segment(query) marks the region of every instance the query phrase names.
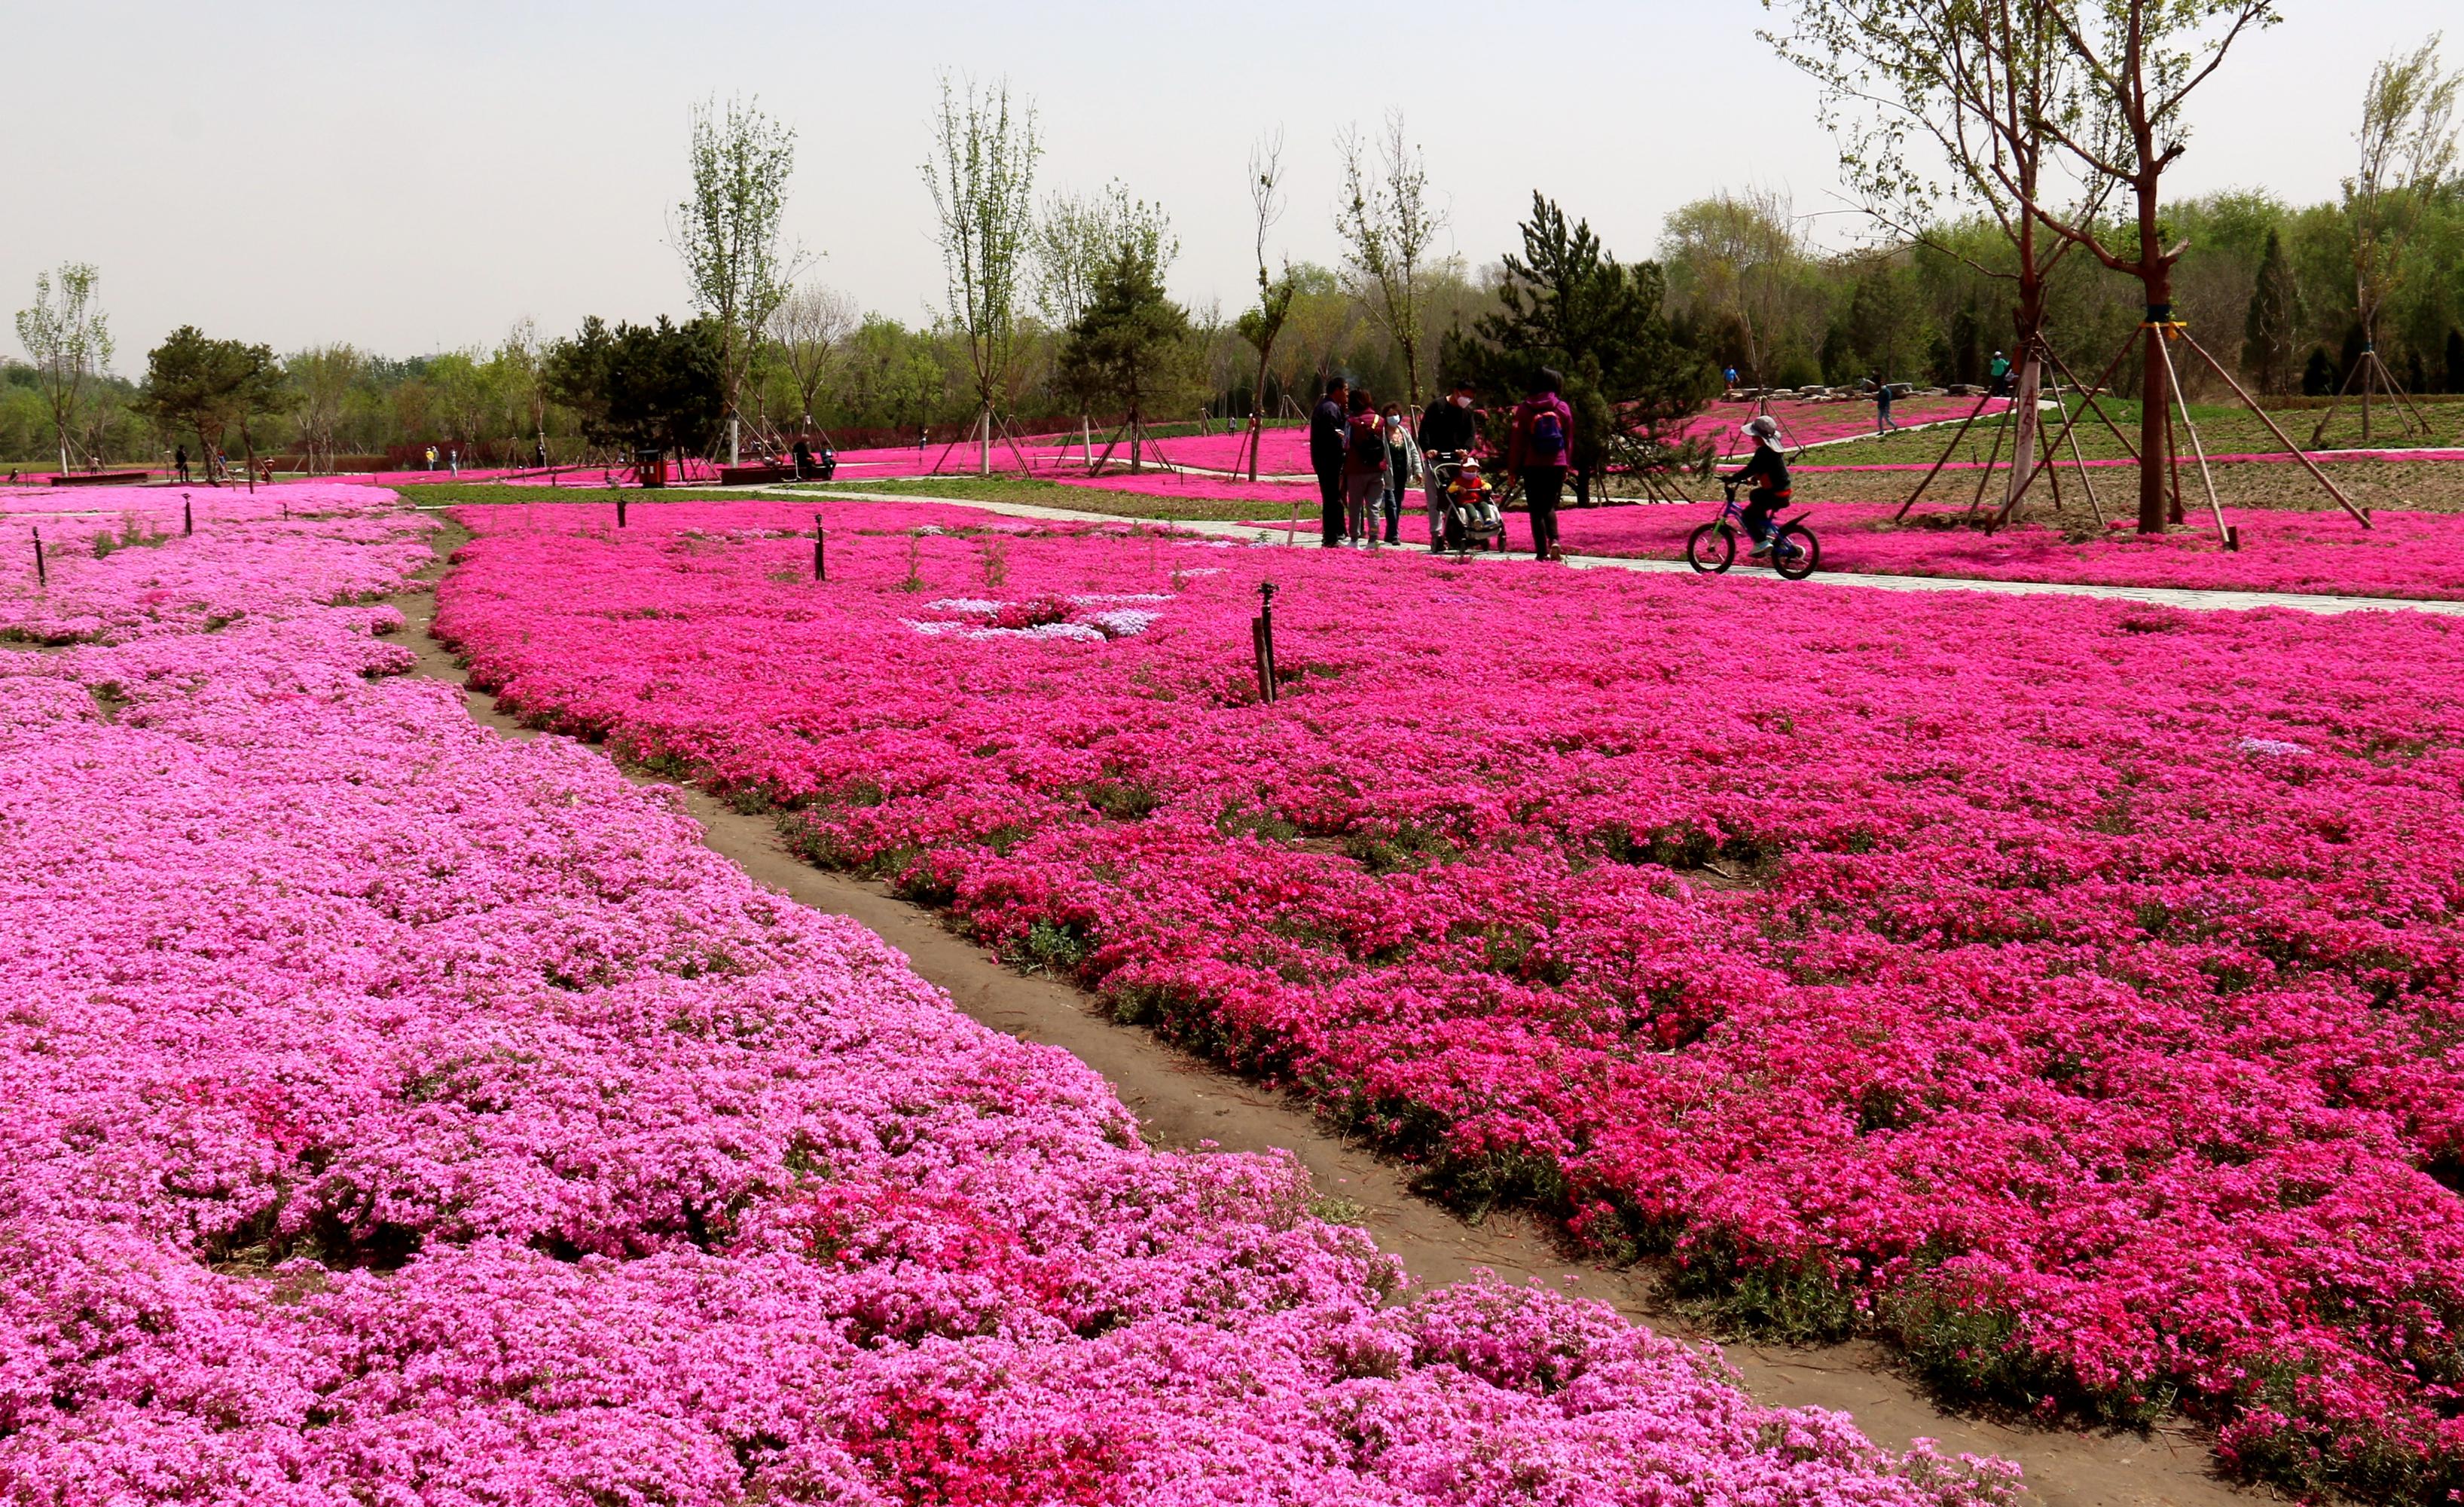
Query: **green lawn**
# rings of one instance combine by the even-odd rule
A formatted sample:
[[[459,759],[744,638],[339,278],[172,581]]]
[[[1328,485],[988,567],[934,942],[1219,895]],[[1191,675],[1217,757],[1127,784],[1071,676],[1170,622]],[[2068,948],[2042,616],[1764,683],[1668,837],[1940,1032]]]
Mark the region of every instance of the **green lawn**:
[[[1955,426],[1940,426],[1881,439],[1870,438],[1813,447],[1800,459],[1806,465],[1929,464],[1941,454]],[[2246,407],[2192,405],[2189,412],[2209,454],[2283,454],[2286,449]],[[2433,427],[2433,435],[2426,440],[2415,426],[2409,435],[2386,423],[2384,408],[2373,427],[2371,449],[2457,445],[2464,427],[2464,404],[2424,404],[2422,410]],[[2339,411],[2321,445],[2312,446],[2312,433],[2323,413],[2316,410],[2285,410],[2275,413],[2277,422],[2303,449],[2361,448],[2358,411]],[[2080,454],[2091,459],[2123,457],[2131,453],[2094,411],[2081,412],[2074,429]],[[1998,433],[2007,460],[2011,437],[2005,420],[1987,419],[1970,426],[1954,459],[1983,461],[1991,455]],[[2142,407],[2137,401],[2101,397],[2097,404],[2136,448]],[[2060,417],[2050,408],[2042,415],[2057,438]],[[2177,445],[2186,458],[2190,454],[2189,436],[2177,431]],[[2063,458],[2070,456],[2069,440],[2060,440]],[[2077,410],[2077,404],[2066,402],[2065,412]]]

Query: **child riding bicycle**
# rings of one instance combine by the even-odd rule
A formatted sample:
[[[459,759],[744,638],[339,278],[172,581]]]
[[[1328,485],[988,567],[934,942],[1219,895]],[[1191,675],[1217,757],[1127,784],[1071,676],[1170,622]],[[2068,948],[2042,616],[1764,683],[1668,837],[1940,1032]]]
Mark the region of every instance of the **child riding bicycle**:
[[[1776,420],[1768,414],[1756,416],[1743,426],[1743,432],[1755,441],[1754,454],[1741,469],[1721,478],[1730,488],[1753,479],[1761,482],[1749,494],[1749,505],[1743,510],[1742,522],[1749,538],[1754,542],[1749,559],[1767,556],[1774,546],[1770,524],[1771,514],[1789,503],[1793,492],[1784,454],[1778,444],[1779,428]]]

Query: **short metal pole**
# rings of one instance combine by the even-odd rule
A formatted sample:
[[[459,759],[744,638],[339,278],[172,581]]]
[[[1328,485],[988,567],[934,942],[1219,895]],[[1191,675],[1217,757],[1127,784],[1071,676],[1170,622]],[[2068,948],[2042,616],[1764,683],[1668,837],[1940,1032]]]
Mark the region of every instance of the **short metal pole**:
[[[1269,703],[1276,701],[1278,696],[1273,633],[1272,603],[1277,587],[1270,582],[1261,582],[1262,609],[1257,621],[1257,650],[1263,700]]]
[[[821,582],[826,580],[825,555],[825,535],[821,516],[817,514],[814,557],[814,581]]]
[[[37,527],[33,531],[33,546],[38,576],[38,585],[47,587],[48,576],[44,546]]]
[[[618,528],[623,530],[627,525],[627,502],[624,493],[619,489],[616,499],[616,520]]]
[[[192,508],[189,494],[183,493],[183,505],[184,538],[193,534],[193,522]]]

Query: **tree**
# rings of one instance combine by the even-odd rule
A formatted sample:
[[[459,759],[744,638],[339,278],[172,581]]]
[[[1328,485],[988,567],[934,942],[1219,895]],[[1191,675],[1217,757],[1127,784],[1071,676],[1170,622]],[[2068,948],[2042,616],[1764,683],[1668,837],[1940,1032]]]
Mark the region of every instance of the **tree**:
[[[1093,198],[1060,193],[1049,197],[1034,232],[1035,295],[1040,312],[1056,329],[1073,326],[1092,300],[1096,286],[1125,246],[1133,246],[1161,273],[1167,272],[1180,250],[1162,206],[1130,198],[1127,188],[1115,180]]]
[[[720,340],[721,372],[731,459],[736,459],[741,394],[761,333],[795,273],[794,259],[782,253],[779,239],[786,188],[793,166],[794,132],[752,104],[730,101],[721,114],[713,101],[694,108],[692,118],[690,156],[693,195],[677,206],[673,234],[695,309],[710,318]]]
[[[2075,62],[2060,44],[2046,7],[2024,0],[1793,0],[1798,29],[1775,42],[1786,56],[1824,85],[1823,119],[1840,144],[1841,167],[1879,224],[1964,261],[1975,273],[2013,283],[2012,351],[2016,360],[2016,431],[2005,499],[2014,507],[2038,464],[2037,406],[2050,279],[2076,243],[2042,233],[2035,212],[2047,195],[2048,119],[2070,108]],[[1980,208],[2001,234],[2011,261],[1982,260],[1930,232],[1946,196]],[[2091,171],[2065,217],[2082,223],[2092,220],[2111,188],[2111,178]],[[1882,290],[1870,274],[1859,283],[1856,299],[1878,318]],[[1902,345],[1890,338],[1868,357],[1898,366]],[[1933,165],[1911,154],[1914,142],[1948,174],[1947,188],[1933,179]]]
[[[54,431],[62,472],[71,470],[71,442],[87,385],[108,368],[114,350],[104,313],[93,303],[98,269],[87,263],[65,263],[58,269],[56,288],[50,274],[37,274],[35,305],[15,314],[16,332],[33,364]]]
[[[2261,391],[2277,395],[2290,391],[2295,378],[2294,355],[2297,334],[2303,321],[2299,286],[2285,256],[2279,232],[2271,226],[2267,233],[2265,249],[2245,321],[2245,342],[2240,365]]]
[[[529,428],[538,450],[544,451],[547,397],[543,381],[542,355],[535,321],[525,316],[510,326],[506,337],[489,363],[492,384],[505,404],[509,433],[518,438],[520,430]]]
[[[1855,284],[1845,321],[1846,334],[1860,365],[1882,382],[1909,381],[1934,335],[1909,272],[1897,258],[1885,256],[1871,260]]]
[[[1273,349],[1290,314],[1298,287],[1297,277],[1287,256],[1280,277],[1270,275],[1266,248],[1267,236],[1284,212],[1285,203],[1281,192],[1283,138],[1280,130],[1253,144],[1248,161],[1259,300],[1257,307],[1243,311],[1235,323],[1236,332],[1257,354],[1256,379],[1253,388],[1249,428],[1248,480],[1257,481],[1267,380]]]
[[[989,474],[992,424],[1014,371],[1018,324],[1018,286],[1034,236],[1033,179],[1041,150],[1032,102],[1023,102],[1014,117],[1006,81],[980,90],[971,78],[959,91],[943,76],[940,110],[934,123],[935,152],[922,169],[934,198],[947,279],[947,316],[964,340],[980,422],[979,473]]]
[[[190,428],[198,436],[209,458],[221,452],[228,430],[235,424],[241,431],[252,490],[255,476],[252,419],[282,410],[285,400],[283,374],[269,346],[206,337],[194,325],[183,325],[150,353],[143,410],[165,429]]]
[[[1809,297],[1810,257],[1790,199],[1778,190],[1749,189],[1742,194],[1723,193],[1680,207],[1666,218],[1661,245],[1661,260],[1673,288],[1701,315],[1733,321],[1743,339],[1747,380],[1767,387],[1777,378],[1777,359],[1798,316],[1820,299]]]
[[[284,374],[293,391],[301,445],[310,471],[334,470],[338,434],[352,389],[360,381],[367,366],[358,349],[348,344],[334,344],[302,350],[284,361]]]
[[[2036,0],[2081,84],[2038,123],[2081,177],[2107,177],[2128,191],[2134,203],[2133,239],[2121,251],[2117,230],[2089,215],[2035,206],[2035,217],[2053,233],[2082,247],[2107,267],[2140,281],[2146,318],[2142,342],[2139,532],[2161,533],[2167,525],[2170,444],[2169,406],[2176,394],[2167,344],[2172,334],[2172,269],[2189,248],[2187,240],[2167,246],[2162,216],[2162,175],[2187,151],[2187,103],[2198,86],[2214,74],[2241,35],[2279,20],[2275,0]]]
[[[1199,383],[1189,315],[1166,296],[1152,252],[1133,239],[1119,245],[1111,261],[1099,272],[1089,303],[1063,344],[1057,372],[1060,388],[1089,406],[1126,409],[1131,434],[1133,474],[1142,469],[1141,424],[1147,413],[1171,409],[1199,390]]]
[[[1573,463],[1579,501],[1588,501],[1591,481],[1612,464],[1639,470],[1663,468],[1678,457],[1668,434],[1681,420],[1700,410],[1716,389],[1716,376],[1700,357],[1676,345],[1661,311],[1664,279],[1656,263],[1622,264],[1605,251],[1586,221],[1570,226],[1560,205],[1534,191],[1531,217],[1521,225],[1522,255],[1506,255],[1494,311],[1475,321],[1472,340],[1454,335],[1443,342],[1441,366],[1494,393],[1528,391],[1542,367],[1554,367],[1564,379],[1560,391],[1575,412]]]
[[[1437,234],[1443,229],[1444,217],[1428,203],[1425,164],[1419,149],[1409,141],[1400,110],[1389,112],[1372,168],[1356,125],[1337,139],[1344,178],[1335,225],[1347,247],[1346,267],[1353,277],[1355,294],[1395,343],[1403,360],[1410,403],[1417,409],[1422,400],[1419,358],[1422,313],[1422,276],[1429,270]]]
[[[846,294],[817,282],[799,287],[782,299],[771,315],[769,337],[785,361],[799,395],[802,426],[807,431],[814,427],[813,411],[817,395],[835,353],[859,325],[861,316],[853,299]]]
[[[2363,338],[2362,440],[2371,439],[2371,391],[2385,369],[2375,361],[2380,314],[2402,281],[2408,247],[2421,222],[2427,200],[2444,187],[2455,165],[2458,147],[2453,113],[2464,73],[2443,74],[2437,58],[2441,36],[2435,33],[2410,55],[2388,57],[2375,65],[2365,94],[2357,175],[2343,182],[2344,208],[2351,227],[2356,311]]]
[[[705,452],[719,432],[726,413],[724,335],[715,320],[705,317],[677,326],[663,316],[652,325],[619,324],[611,329],[596,316],[587,318],[578,335],[550,348],[545,365],[546,388],[559,403],[576,411],[587,443],[628,451],[653,450],[688,454]]]

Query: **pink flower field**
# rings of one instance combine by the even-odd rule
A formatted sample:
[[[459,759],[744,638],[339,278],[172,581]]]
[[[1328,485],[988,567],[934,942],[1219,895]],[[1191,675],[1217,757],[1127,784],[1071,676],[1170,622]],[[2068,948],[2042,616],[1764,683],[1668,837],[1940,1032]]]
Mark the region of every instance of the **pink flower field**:
[[[2188,613],[2119,603],[1904,596],[1766,581],[1452,566],[1411,556],[1278,551],[1129,530],[974,533],[889,507],[831,535],[831,581],[812,583],[802,514],[679,505],[637,510],[632,530],[508,528],[476,508],[438,628],[518,714],[781,813],[788,836],[817,861],[882,873],[1008,956],[1077,976],[1117,1013],[1314,1095],[1327,1116],[1419,1163],[1427,1185],[1468,1207],[1528,1199],[1601,1257],[1663,1256],[1677,1288],[1783,1334],[1879,1333],[1941,1386],[2040,1413],[2134,1422],[2179,1406],[2218,1424],[2221,1454],[2241,1471],[2388,1499],[2438,1499],[2464,1486],[2464,655],[2454,623],[2420,614]],[[1248,620],[1272,575],[1284,698],[1262,705],[1249,670]]]
[[[13,1503],[535,1504],[1721,1503],[1979,1507],[2010,1497],[2008,1468],[1876,1452],[1841,1416],[1756,1407],[1714,1359],[1546,1292],[1480,1285],[1393,1302],[1398,1274],[1359,1231],[1312,1217],[1305,1177],[1284,1158],[1152,1152],[1104,1082],[1065,1055],[971,1025],[868,931],[784,902],[700,847],[671,788],[631,787],[602,758],[562,739],[516,743],[473,724],[452,688],[408,679],[396,611],[366,600],[424,559],[429,521],[362,490],[261,492],[276,511],[78,563],[43,592],[0,574],[0,609],[69,648],[0,650],[0,1499]],[[776,554],[776,540],[691,543],[668,532],[603,549],[743,563]],[[916,607],[918,620],[974,623],[979,614]],[[525,550],[587,544],[542,533]]]

